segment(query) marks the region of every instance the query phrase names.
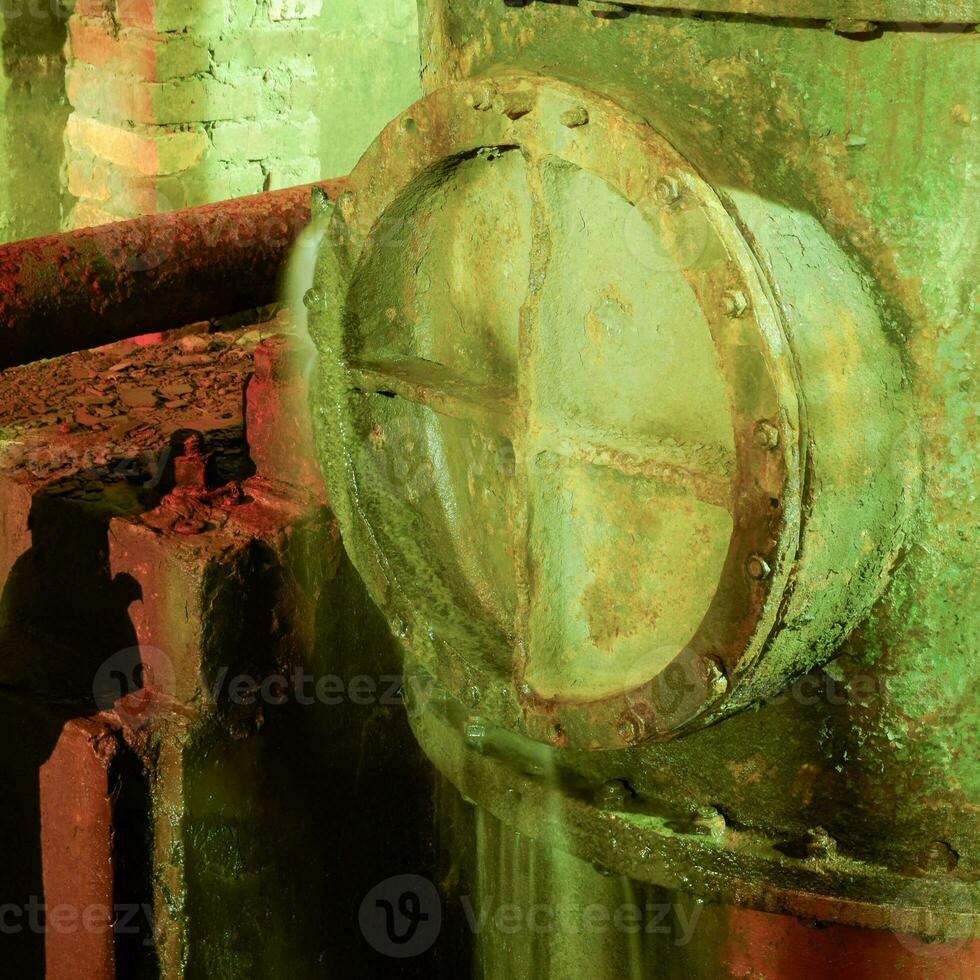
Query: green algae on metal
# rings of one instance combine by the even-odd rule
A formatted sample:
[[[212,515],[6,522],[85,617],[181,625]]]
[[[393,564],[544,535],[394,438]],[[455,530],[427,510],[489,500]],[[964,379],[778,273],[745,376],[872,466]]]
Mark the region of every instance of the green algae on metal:
[[[563,727],[531,731],[562,749],[562,770],[598,788],[613,780],[629,783],[639,799],[670,799],[683,809],[714,806],[730,827],[727,872],[750,884],[723,892],[731,899],[765,908],[767,881],[779,882],[778,907],[804,915],[809,893],[822,896],[813,915],[938,935],[975,934],[980,846],[977,733],[974,493],[976,252],[965,232],[975,218],[975,178],[968,166],[977,149],[974,9],[962,4],[950,29],[926,29],[941,13],[935,5],[848,5],[848,17],[904,21],[856,37],[814,21],[754,17],[694,17],[677,10],[595,18],[588,4],[503,6],[456,0],[423,4],[425,83],[429,91],[507,69],[556,78],[614,101],[663,135],[715,191],[747,244],[785,339],[799,401],[806,472],[798,515],[813,536],[799,557],[814,578],[810,586],[786,595],[780,671],[770,671],[763,655],[741,677],[720,670],[718,685],[735,683],[734,714],[704,712],[705,728],[624,752],[574,752]],[[560,804],[575,812],[579,830],[560,820],[550,839],[607,868],[709,894],[719,885],[693,855],[718,844],[696,841],[669,871],[670,835],[657,835],[658,819],[629,818],[652,832],[645,843],[622,832],[601,806],[557,790],[545,801],[532,778],[501,758],[476,756],[457,727],[437,725],[424,714],[416,728],[428,752],[464,793],[528,834]],[[466,646],[461,664],[427,609],[415,621],[384,556],[372,573],[374,541],[350,509],[341,516],[348,545],[403,640],[447,685],[442,695],[520,732],[527,722],[507,678],[474,668],[480,644]],[[322,453],[335,495],[345,487],[355,462],[360,439],[383,455],[384,427],[338,428],[337,375],[332,367],[319,402]],[[400,275],[408,297],[421,285],[391,255],[359,283],[360,295],[384,294],[383,275]],[[817,868],[774,848],[812,839],[832,841],[830,862]],[[395,554],[402,541],[445,532],[445,525],[421,519],[384,527]],[[395,178],[382,164],[399,139],[391,128],[374,160],[375,194],[388,193]],[[479,317],[487,298],[477,262],[462,295]],[[347,288],[335,289],[330,353],[338,357]],[[408,446],[410,472],[439,464],[429,441]],[[619,314],[608,296],[593,325],[604,330]],[[378,213],[352,197],[337,233],[358,213]],[[773,852],[757,864],[748,839],[772,843]],[[569,110],[565,126],[573,134],[592,113]],[[493,93],[475,98],[474,111],[493,115]],[[625,742],[644,734],[632,718],[624,720]],[[416,597],[430,587],[424,574],[406,587]],[[609,617],[621,606],[614,591],[604,594]],[[451,314],[439,325],[448,340],[457,321]],[[427,214],[416,196],[402,214]],[[812,634],[793,625],[816,617]],[[479,210],[461,207],[464,224]],[[397,478],[388,495],[404,492]]]

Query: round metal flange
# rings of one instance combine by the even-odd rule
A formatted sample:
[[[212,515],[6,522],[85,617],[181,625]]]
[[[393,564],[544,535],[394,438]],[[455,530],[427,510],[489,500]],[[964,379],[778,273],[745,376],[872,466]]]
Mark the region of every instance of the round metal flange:
[[[948,968],[959,961],[972,963],[971,944],[980,941],[980,883],[951,875],[900,871],[838,849],[836,841],[820,829],[797,835],[766,819],[758,826],[729,827],[720,809],[677,797],[673,784],[661,784],[667,795],[637,793],[633,784],[623,781],[622,753],[612,753],[621,760],[603,777],[581,764],[581,753],[563,752],[519,738],[483,720],[479,707],[472,709],[445,695],[428,675],[415,673],[408,657],[408,709],[413,731],[428,758],[467,800],[515,833],[573,854],[587,862],[627,878],[765,912],[797,916],[808,921],[893,931],[904,944],[915,938],[946,944],[934,950]]]
[[[355,171],[338,206],[311,300],[311,326],[322,354],[318,420],[325,473],[351,556],[390,622],[440,683],[506,726],[555,745],[608,749],[678,734],[720,713],[736,679],[754,671],[775,630],[800,544],[803,473],[800,396],[779,318],[752,252],[714,191],[662,136],[612,102],[562,82],[505,74],[434,92],[389,125]]]

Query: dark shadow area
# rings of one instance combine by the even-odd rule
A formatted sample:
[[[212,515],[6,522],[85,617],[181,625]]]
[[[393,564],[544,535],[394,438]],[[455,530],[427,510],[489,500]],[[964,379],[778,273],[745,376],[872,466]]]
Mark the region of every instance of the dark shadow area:
[[[335,858],[324,862],[322,886],[324,923],[334,923],[324,955],[338,976],[389,977],[467,977],[472,972],[472,936],[455,892],[458,883],[452,869],[458,856],[447,852],[442,823],[446,785],[422,751],[411,731],[396,681],[402,671],[403,652],[368,595],[362,581],[345,556],[339,569],[333,603],[317,633],[324,656],[317,670],[351,680],[362,675],[378,679],[374,705],[356,704],[351,684],[341,705],[321,708],[305,717],[306,744],[317,746],[322,754],[322,772],[334,772],[333,778],[308,787],[310,806],[319,815],[335,850]],[[362,901],[374,887],[396,875],[419,875],[435,884],[441,904],[442,923],[437,940],[429,950],[416,957],[399,960],[381,954],[363,932],[359,919]]]
[[[216,560],[201,578],[213,617],[201,637],[205,682],[216,683],[221,667],[260,679],[298,666],[277,661],[277,651],[292,650],[314,682],[329,676],[339,696],[268,703],[240,711],[220,697],[214,717],[198,716],[187,728],[152,725],[132,744],[123,735],[107,769],[112,815],[112,899],[118,906],[154,910],[136,919],[140,929],[115,934],[116,976],[125,980],[154,980],[161,968],[150,932],[155,917],[168,916],[168,933],[186,929],[189,977],[463,977],[471,974],[472,937],[459,896],[461,855],[453,850],[474,838],[470,829],[448,834],[447,812],[466,823],[465,806],[424,757],[409,726],[401,691],[402,653],[350,563],[342,557],[339,571],[322,589],[315,615],[315,649],[301,651],[291,642],[289,613],[277,603],[291,588],[278,553],[258,538],[231,562]],[[148,511],[171,484],[172,473],[150,491],[134,465],[132,478],[111,480],[91,472],[52,482],[33,496],[30,513],[31,546],[16,562],[0,596],[0,700],[0,735],[8,749],[0,768],[0,836],[10,856],[0,866],[0,906],[25,909],[44,904],[41,773],[67,723],[88,717],[141,686],[139,642],[128,610],[143,596],[135,579],[110,570],[109,521]],[[399,960],[383,953],[361,925],[358,912],[371,889],[397,875],[421,875],[438,889],[442,920],[437,939],[424,954]],[[45,976],[43,913],[39,929],[0,934],[3,973],[29,980]],[[60,879],[69,889],[100,873],[70,851]],[[179,850],[163,855],[154,836],[163,823],[172,827]],[[366,696],[357,694],[363,677],[374,682]]]
[[[625,2],[607,10],[595,10],[594,14],[597,18],[611,20],[623,19],[631,14],[672,19],[681,18],[701,21],[759,25],[785,28],[827,30],[829,19],[758,13],[744,13],[721,10],[676,8],[667,3],[661,4],[654,3],[642,4]],[[875,23],[871,29],[852,32],[845,30],[838,32],[852,40],[873,40],[888,32],[917,33],[972,33],[975,27],[973,23],[934,23],[898,21]],[[539,2],[557,6],[580,6],[580,0],[502,0],[505,6],[521,8]]]
[[[40,980],[45,976],[44,917],[39,908],[44,896],[41,845],[41,811],[39,770],[50,756],[64,724],[74,715],[70,709],[52,710],[36,701],[0,691],[0,739],[4,748],[0,771],[0,834],[4,855],[0,868],[0,958],[5,976]]]
[[[58,880],[61,900],[79,880],[83,888],[103,872],[83,863],[88,856],[82,843],[66,860],[65,844],[72,825],[59,822],[64,813],[42,815],[42,809],[60,801],[42,798],[41,769],[49,762],[67,724],[84,716],[84,706],[59,703],[0,688],[0,736],[6,749],[0,767],[0,837],[6,854],[0,868],[0,961],[3,975],[24,980],[42,980],[46,975],[46,938],[51,926],[52,902],[45,889],[45,875]],[[116,926],[131,918],[136,928],[118,929],[113,940],[118,980],[154,980],[158,976],[155,954],[146,916],[130,915],[127,910],[153,907],[150,875],[152,843],[148,821],[149,795],[145,773],[139,758],[120,743],[108,765],[108,792],[112,813],[112,897]],[[72,903],[72,910],[83,922],[88,903],[80,900]],[[65,769],[62,762],[55,782],[82,775]],[[93,936],[84,936],[88,948],[79,958],[88,963]],[[80,829],[88,829],[89,814]]]
[[[153,907],[154,896],[152,875],[153,835],[150,817],[152,810],[151,790],[145,766],[135,753],[126,751],[117,756],[110,770],[111,792],[114,799],[113,818],[114,836],[113,840],[114,874],[113,900],[117,908],[146,910]],[[132,918],[132,927],[117,933],[115,941],[116,973],[118,980],[157,980],[159,969],[150,921],[144,913]]]
[[[109,564],[108,528],[112,518],[139,514],[146,509],[147,493],[129,481],[103,482],[101,470],[53,481],[34,495],[28,520],[32,546],[17,559],[0,594],[0,682],[36,694],[95,702],[94,688],[100,667],[117,652],[136,649],[138,642],[128,611],[131,604],[142,598],[137,582],[128,575],[113,576]],[[125,695],[138,687],[139,676],[131,676],[131,684],[116,696]],[[131,675],[138,674],[138,652],[129,666]]]
[[[187,908],[192,927],[188,977],[341,978],[469,976],[473,959],[462,906],[448,892],[452,887],[451,863],[439,838],[439,778],[414,740],[400,696],[401,652],[347,559],[322,597],[315,662],[303,664],[310,677],[335,679],[328,702],[300,703],[292,696],[280,706],[264,705],[262,729],[240,740],[218,733],[197,738],[183,765],[188,819]],[[444,914],[437,942],[424,955],[400,960],[378,953],[359,926],[359,911],[366,894],[379,883],[399,874],[418,874],[438,885]],[[351,682],[368,676],[378,683],[373,693],[350,698]],[[268,637],[269,625],[250,624]],[[314,698],[312,681],[303,696]]]

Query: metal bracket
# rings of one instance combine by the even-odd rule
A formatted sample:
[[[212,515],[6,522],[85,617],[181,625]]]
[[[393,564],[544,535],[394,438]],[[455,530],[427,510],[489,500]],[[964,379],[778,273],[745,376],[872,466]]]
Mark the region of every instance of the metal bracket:
[[[602,19],[623,19],[631,14],[676,15],[702,14],[730,18],[826,22],[841,34],[866,33],[886,24],[895,29],[914,31],[932,31],[952,25],[962,27],[964,32],[973,30],[980,21],[980,4],[975,0],[800,0],[791,4],[783,0],[673,0],[669,3],[623,2],[616,0],[579,0],[575,5]],[[530,6],[535,0],[504,0],[505,6],[521,8]],[[544,3],[554,3],[558,0],[537,0]]]

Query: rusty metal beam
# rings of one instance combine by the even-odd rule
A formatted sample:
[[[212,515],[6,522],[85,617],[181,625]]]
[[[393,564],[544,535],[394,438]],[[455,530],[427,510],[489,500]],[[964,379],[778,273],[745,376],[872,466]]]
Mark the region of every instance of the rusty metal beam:
[[[779,20],[793,22],[822,21],[832,25],[839,23],[843,26],[866,24],[888,25],[903,30],[937,30],[943,25],[959,27],[965,32],[980,21],[980,4],[975,0],[795,0],[791,2],[784,0],[572,0],[540,0],[540,2],[582,7],[599,16],[633,12],[674,16],[701,14],[723,18]],[[506,5],[512,7],[528,7],[536,0],[504,0]]]
[[[0,369],[260,306],[276,301],[280,270],[298,233],[310,221],[312,188],[321,187],[332,200],[341,192],[345,180],[336,180],[12,243],[0,247]]]

